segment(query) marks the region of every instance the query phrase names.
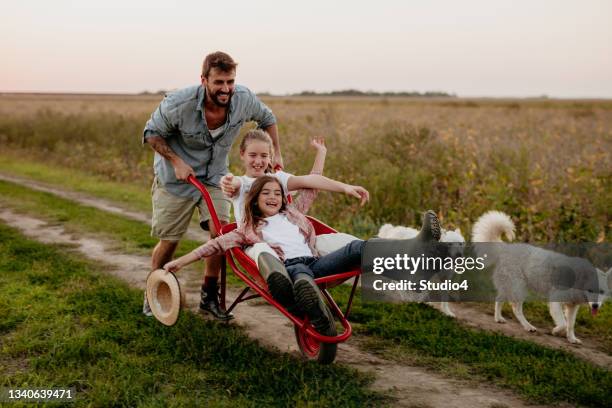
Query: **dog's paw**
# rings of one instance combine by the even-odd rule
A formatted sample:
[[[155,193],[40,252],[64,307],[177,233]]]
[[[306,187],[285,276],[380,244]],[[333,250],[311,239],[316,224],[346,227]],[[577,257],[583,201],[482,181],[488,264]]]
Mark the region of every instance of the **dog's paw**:
[[[566,326],[562,325],[564,326],[557,326],[553,328],[551,332],[553,336],[554,335],[564,335],[562,334],[566,332]]]
[[[528,332],[532,333],[537,332],[537,328],[532,325],[526,325],[528,326],[524,326],[524,329]]]
[[[500,317],[495,319],[495,322],[502,324],[506,323],[506,319],[502,317]]]
[[[582,344],[582,341],[575,337],[568,337],[568,341],[573,344]]]

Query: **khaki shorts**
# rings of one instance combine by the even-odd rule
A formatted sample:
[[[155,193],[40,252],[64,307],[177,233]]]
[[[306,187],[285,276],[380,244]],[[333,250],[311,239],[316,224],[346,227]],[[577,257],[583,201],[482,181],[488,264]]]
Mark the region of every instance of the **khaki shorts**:
[[[208,225],[208,221],[211,217],[205,201],[202,197],[197,202],[190,198],[179,197],[170,193],[154,178],[152,189],[152,205],[153,203],[151,236],[156,237],[162,240],[175,241],[180,240],[188,228],[195,208],[197,207],[199,212],[200,224],[203,229],[209,230]],[[229,222],[230,215],[231,201],[224,196],[220,188],[209,186],[205,186],[209,193],[218,216],[221,221]]]

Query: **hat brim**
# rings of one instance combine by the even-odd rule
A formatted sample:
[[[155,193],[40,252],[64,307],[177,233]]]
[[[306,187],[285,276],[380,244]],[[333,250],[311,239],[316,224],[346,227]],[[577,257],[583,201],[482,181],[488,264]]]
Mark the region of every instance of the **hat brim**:
[[[163,269],[158,269],[150,273],[147,279],[146,293],[150,308],[155,318],[163,324],[168,326],[172,326],[177,322],[181,306],[184,301],[181,293],[179,281],[174,274]]]

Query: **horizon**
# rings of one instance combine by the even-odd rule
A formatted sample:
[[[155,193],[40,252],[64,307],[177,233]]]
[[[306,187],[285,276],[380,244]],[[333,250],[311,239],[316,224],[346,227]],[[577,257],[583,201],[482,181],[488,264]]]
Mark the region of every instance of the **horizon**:
[[[530,100],[534,101],[538,100],[575,101],[612,101],[612,97],[599,97],[595,96],[579,97],[561,97],[546,95],[507,96],[476,95],[466,96],[454,94],[450,94],[447,96],[433,96],[419,95],[421,96],[387,95],[326,95],[326,93],[337,92],[346,90],[332,90],[323,92],[313,95],[299,95],[302,91],[292,94],[272,94],[265,92],[255,92],[263,98],[269,97],[274,98],[315,98],[320,97],[343,98],[365,98],[430,99],[483,100]],[[65,92],[47,91],[6,91],[0,90],[0,96],[22,95],[60,96],[132,96],[136,97],[140,96],[144,97],[149,96],[163,95],[167,93],[181,89],[182,88],[177,88],[161,91],[121,92],[93,92],[69,91]],[[387,92],[414,92],[412,91],[383,91],[380,93]],[[377,92],[369,90],[361,92]],[[430,91],[433,92],[441,92],[439,91]]]

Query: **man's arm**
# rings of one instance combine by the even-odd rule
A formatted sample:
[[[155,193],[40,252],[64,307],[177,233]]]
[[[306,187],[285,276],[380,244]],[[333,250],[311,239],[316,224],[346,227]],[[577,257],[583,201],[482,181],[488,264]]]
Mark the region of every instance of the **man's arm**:
[[[247,88],[243,88],[246,90],[246,98],[247,98],[245,110],[248,120],[253,120],[257,122],[259,128],[267,132],[270,136],[273,142],[274,150],[274,159],[272,163],[273,169],[278,165],[283,166],[283,161],[281,151],[277,125],[276,124],[276,119],[270,108],[263,103],[252,91]]]
[[[174,168],[177,180],[186,181],[189,175],[195,176],[195,173],[192,167],[185,163],[183,159],[178,156],[170,147],[167,143],[165,139],[160,136],[149,136],[144,140],[158,153],[172,164]]]
[[[284,166],[281,151],[277,125],[275,123],[263,129],[265,131],[269,134],[273,142],[274,150],[274,159],[272,165],[273,168],[276,168],[278,164],[282,169]]]

